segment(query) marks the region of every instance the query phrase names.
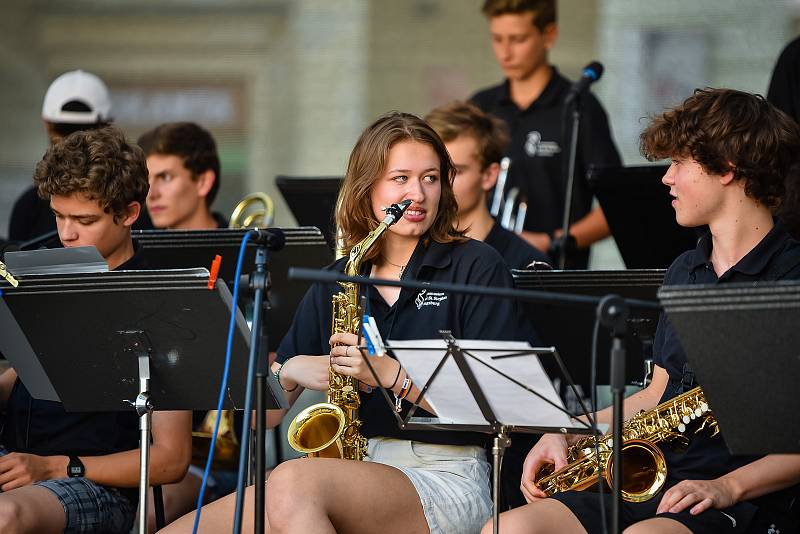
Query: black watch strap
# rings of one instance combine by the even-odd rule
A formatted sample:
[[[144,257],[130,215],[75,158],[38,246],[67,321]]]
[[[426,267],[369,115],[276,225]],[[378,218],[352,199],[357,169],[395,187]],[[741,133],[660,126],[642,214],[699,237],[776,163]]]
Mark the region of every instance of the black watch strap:
[[[83,477],[85,474],[85,467],[81,460],[76,456],[69,456],[69,463],[67,467],[67,477],[72,478]]]

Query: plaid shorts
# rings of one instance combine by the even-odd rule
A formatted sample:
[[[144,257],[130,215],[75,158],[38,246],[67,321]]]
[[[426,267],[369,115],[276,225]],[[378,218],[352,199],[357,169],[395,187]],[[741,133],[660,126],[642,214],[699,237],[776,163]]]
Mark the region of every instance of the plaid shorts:
[[[136,509],[129,499],[120,493],[118,489],[99,485],[85,478],[66,478],[40,481],[33,484],[46,488],[55,494],[61,503],[66,514],[66,522],[65,533],[92,533],[101,532],[126,534],[131,531],[136,513]]]

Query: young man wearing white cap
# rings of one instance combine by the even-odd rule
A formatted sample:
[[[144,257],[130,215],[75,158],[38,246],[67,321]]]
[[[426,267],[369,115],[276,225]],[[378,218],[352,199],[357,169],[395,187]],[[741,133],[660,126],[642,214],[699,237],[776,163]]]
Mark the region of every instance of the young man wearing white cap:
[[[52,82],[45,95],[42,110],[42,116],[49,141],[51,145],[74,132],[101,128],[111,123],[111,101],[108,89],[104,82],[94,74],[80,70],[74,70],[61,75]],[[14,204],[9,224],[9,241],[27,241],[56,230],[55,220],[50,208],[48,201],[39,198],[35,187],[31,186],[23,192]],[[152,228],[149,218],[144,211],[136,228]]]

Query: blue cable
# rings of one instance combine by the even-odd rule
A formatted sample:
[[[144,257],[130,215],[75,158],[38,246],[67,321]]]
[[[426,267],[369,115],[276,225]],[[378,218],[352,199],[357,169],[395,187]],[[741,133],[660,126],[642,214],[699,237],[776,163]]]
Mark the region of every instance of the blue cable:
[[[250,236],[250,232],[246,232],[243,237],[240,247],[235,273],[230,322],[229,323],[225,365],[217,406],[217,413],[208,457],[204,471],[200,490],[197,501],[197,506],[192,534],[196,534],[198,529],[201,513],[201,509],[207,484],[208,478],[213,460],[213,456],[215,445],[217,439],[223,404],[227,387],[231,356],[233,337],[238,301],[239,287],[239,283],[244,255],[246,246]]]

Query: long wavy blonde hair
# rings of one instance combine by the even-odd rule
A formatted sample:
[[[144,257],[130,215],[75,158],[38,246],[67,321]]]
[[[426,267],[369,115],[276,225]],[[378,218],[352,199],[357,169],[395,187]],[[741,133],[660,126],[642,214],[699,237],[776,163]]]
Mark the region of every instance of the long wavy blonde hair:
[[[379,118],[361,134],[350,156],[343,184],[340,190],[337,204],[336,221],[341,247],[346,253],[380,223],[373,212],[370,195],[374,184],[384,172],[389,151],[397,143],[408,140],[423,143],[431,147],[440,159],[441,192],[436,219],[422,238],[426,246],[431,240],[442,243],[465,240],[464,234],[454,229],[458,208],[452,188],[452,181],[455,175],[455,168],[443,142],[433,129],[423,120],[411,113],[391,112]],[[383,244],[379,242],[370,251],[365,259],[375,258],[381,253]]]

